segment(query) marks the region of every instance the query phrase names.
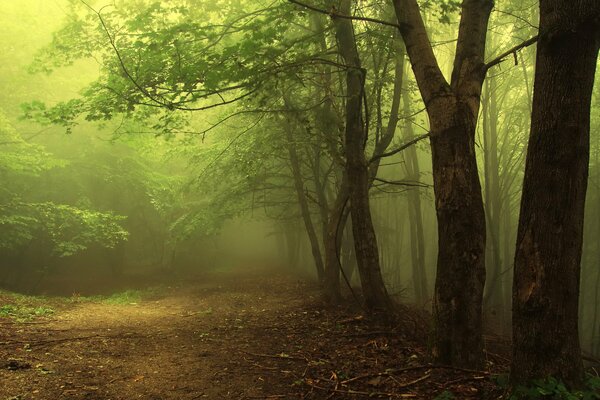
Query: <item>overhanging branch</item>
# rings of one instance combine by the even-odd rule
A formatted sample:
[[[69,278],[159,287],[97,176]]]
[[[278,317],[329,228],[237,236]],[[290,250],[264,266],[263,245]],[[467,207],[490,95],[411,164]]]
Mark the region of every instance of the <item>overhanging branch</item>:
[[[505,60],[509,56],[524,48],[528,47],[538,41],[538,37],[537,35],[519,44],[508,50],[492,60],[485,64],[484,71],[487,72],[491,68],[499,64]]]
[[[425,139],[430,137],[430,133],[428,133],[417,137],[401,146],[389,152],[373,156],[369,162],[369,163],[373,163],[379,159],[392,156],[399,153],[421,141]]]
[[[288,0],[289,2],[300,6],[310,10],[316,12],[323,14],[328,15],[332,18],[336,18],[352,20],[369,22],[392,27],[400,30],[400,25],[394,23],[376,19],[367,17],[360,17],[341,14],[336,12],[335,8],[328,10],[321,9],[311,5],[301,2],[297,0]]]

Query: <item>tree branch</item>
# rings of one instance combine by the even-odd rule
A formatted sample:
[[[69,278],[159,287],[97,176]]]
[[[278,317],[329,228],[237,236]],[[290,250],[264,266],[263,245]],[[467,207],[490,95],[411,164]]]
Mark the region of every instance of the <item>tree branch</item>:
[[[352,20],[369,22],[392,27],[400,30],[400,25],[394,23],[376,19],[367,17],[360,17],[341,14],[337,13],[333,7],[331,10],[324,10],[301,2],[297,0],[288,0],[289,2],[300,6],[313,11],[323,14],[328,15],[332,18],[336,18]]]
[[[428,133],[423,135],[419,136],[408,142],[396,149],[389,152],[377,155],[375,155],[368,163],[372,163],[379,159],[392,156],[399,153],[408,148],[425,139],[430,137],[430,133]]]
[[[380,182],[384,184],[397,186],[418,187],[424,188],[428,188],[431,186],[424,183],[419,182],[407,181],[392,181],[380,178],[374,178],[375,181]]]
[[[519,44],[508,50],[492,60],[486,63],[484,69],[486,72],[491,68],[499,64],[505,60],[509,55],[514,54],[518,51],[522,49],[530,46],[538,41],[538,37],[537,35]]]

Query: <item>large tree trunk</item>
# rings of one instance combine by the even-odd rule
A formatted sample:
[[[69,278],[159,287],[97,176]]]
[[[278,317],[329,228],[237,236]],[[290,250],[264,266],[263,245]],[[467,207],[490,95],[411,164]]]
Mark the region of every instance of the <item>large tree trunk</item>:
[[[346,79],[346,122],[345,137],[346,173],[348,177],[350,208],[357,261],[366,308],[372,309],[387,310],[392,309],[392,305],[381,274],[378,247],[371,214],[369,198],[370,176],[369,165],[365,156],[365,146],[367,133],[363,115],[364,88],[366,76],[366,71],[362,68],[354,36],[353,27],[351,21],[347,19],[337,19],[335,25],[340,53],[347,66]],[[351,15],[351,0],[342,0],[340,7],[340,12],[345,15]]]
[[[434,189],[438,228],[438,254],[434,304],[434,337],[433,354],[436,360],[441,363],[473,368],[480,367],[483,362],[482,318],[481,312],[485,274],[485,250],[486,228],[481,189],[477,167],[474,139],[479,110],[482,86],[486,70],[484,62],[485,45],[488,21],[493,4],[492,0],[463,0],[461,20],[452,77],[450,84],[445,79],[433,52],[418,5],[417,0],[393,0],[401,31],[419,88],[430,118]]]
[[[438,241],[439,245],[435,288],[434,311],[435,322],[434,331],[435,338],[434,355],[439,362],[470,367],[480,367],[483,359],[482,322],[482,302],[485,279],[485,218],[474,145],[474,138],[476,118],[466,106],[448,101],[442,111],[431,116],[432,126],[431,146],[432,150],[434,187],[438,225]]]
[[[574,386],[580,384],[583,375],[578,329],[578,306],[584,211],[589,166],[590,106],[600,40],[600,2],[595,0],[564,1],[560,0],[540,0],[540,29],[534,90],[532,124],[528,149],[516,249],[513,294],[513,356],[511,376],[513,384],[525,383],[533,379],[557,377]]]

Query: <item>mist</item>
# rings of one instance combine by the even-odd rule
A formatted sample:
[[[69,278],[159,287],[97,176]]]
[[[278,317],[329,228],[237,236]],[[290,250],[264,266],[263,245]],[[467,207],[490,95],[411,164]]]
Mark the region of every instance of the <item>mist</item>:
[[[547,33],[548,9],[556,0],[479,2],[413,1],[146,1],[7,0],[0,2],[0,177],[0,397],[10,399],[196,399],[409,397],[431,399],[537,398],[532,394],[598,396],[600,355],[600,91],[597,72],[598,44],[588,44],[600,31],[595,0],[569,5],[557,27],[574,44],[567,46]]]

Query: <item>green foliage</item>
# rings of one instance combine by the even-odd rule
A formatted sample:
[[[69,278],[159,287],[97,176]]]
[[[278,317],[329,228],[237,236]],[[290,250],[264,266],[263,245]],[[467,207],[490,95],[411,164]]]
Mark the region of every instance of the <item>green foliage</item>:
[[[34,297],[1,291],[0,292],[0,318],[9,318],[19,322],[26,322],[37,318],[50,316],[55,312],[53,307],[49,303],[48,299],[41,297]]]
[[[141,301],[143,296],[143,292],[136,290],[128,290],[123,292],[114,294],[107,297],[102,298],[102,302],[109,304],[120,305],[125,305],[137,303]]]
[[[48,201],[37,202],[28,193],[28,186],[38,184],[44,174],[67,165],[65,161],[56,158],[38,146],[27,143],[16,131],[5,116],[0,111],[0,145],[4,147],[0,153],[0,170],[6,182],[0,193],[0,249],[15,249],[23,246],[35,239],[47,242],[53,255],[61,257],[69,256],[87,248],[92,244],[99,244],[105,247],[113,247],[127,238],[128,234],[120,224],[125,218],[112,213],[96,211],[88,208]]]
[[[423,9],[428,10],[428,13],[436,18],[440,23],[444,24],[448,24],[452,23],[452,19],[460,9],[462,1],[458,0],[425,0],[421,6]]]
[[[595,400],[600,399],[600,380],[597,376],[587,375],[585,382],[585,388],[582,390],[577,390],[573,391],[568,389],[564,383],[554,377],[550,377],[544,380],[539,380],[535,381],[529,386],[520,386],[513,389],[509,398],[511,400],[540,400],[544,399],[553,400]]]
[[[150,300],[162,297],[166,289],[162,286],[155,287],[152,287],[139,290],[134,290],[132,289],[121,292],[114,293],[110,295],[92,296],[81,296],[76,294],[67,300],[72,303],[85,302],[101,302],[106,304],[119,305],[134,305],[144,300]]]
[[[21,246],[35,238],[48,240],[51,244],[54,255],[61,257],[69,256],[87,248],[90,244],[95,243],[111,248],[127,238],[128,234],[119,224],[124,218],[113,214],[81,209],[67,205],[55,204],[51,202],[43,203],[12,203],[0,205],[0,248],[10,249]]]
[[[138,112],[145,113],[144,108],[149,106],[164,130],[174,129],[170,124],[179,120],[169,117],[174,111],[209,108],[252,93],[277,77],[283,65],[296,61],[294,47],[300,45],[295,39],[300,33],[289,34],[293,16],[286,5],[264,5],[254,2],[241,3],[230,1],[214,2],[194,1],[192,6],[182,6],[179,0],[160,1],[116,2],[113,6],[103,8],[101,13],[74,2],[69,21],[55,35],[52,44],[39,52],[31,70],[49,72],[56,68],[71,65],[75,60],[93,57],[100,61],[103,68],[99,79],[82,92],[82,97],[48,107],[37,101],[24,106],[25,116],[40,122],[64,125],[70,128],[76,124],[79,114],[91,121],[109,120],[120,113],[132,117]]]
[[[11,174],[17,174],[31,176],[38,176],[43,172],[54,168],[67,166],[65,161],[54,158],[40,146],[34,145],[26,142],[14,128],[4,113],[0,109],[0,144],[1,148],[0,155],[0,172],[6,175]]]
[[[15,305],[2,305],[0,308],[0,318],[11,318],[15,320],[20,322],[24,322],[29,321],[37,317],[43,317],[51,315],[55,312],[52,308],[42,306],[34,307],[23,306]]]

